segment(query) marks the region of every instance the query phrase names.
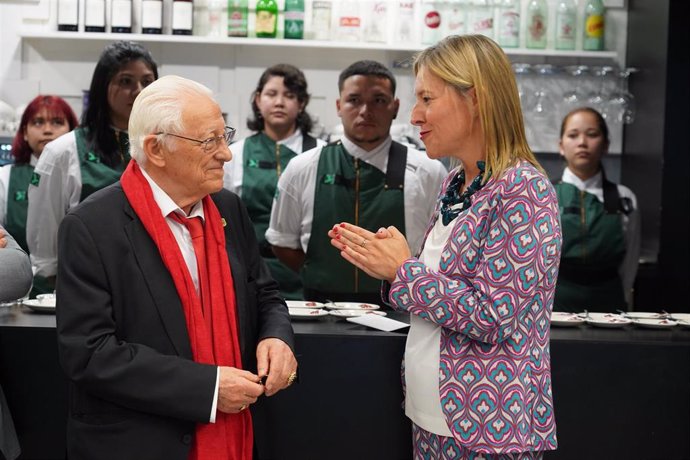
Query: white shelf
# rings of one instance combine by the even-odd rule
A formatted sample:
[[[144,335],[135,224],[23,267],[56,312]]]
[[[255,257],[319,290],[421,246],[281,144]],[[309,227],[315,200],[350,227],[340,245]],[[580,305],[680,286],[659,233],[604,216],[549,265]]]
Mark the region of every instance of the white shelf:
[[[277,39],[233,37],[205,37],[185,35],[126,34],[112,33],[77,32],[25,32],[20,34],[22,38],[29,41],[36,40],[95,41],[114,41],[126,39],[139,42],[159,43],[213,45],[254,46],[264,46],[298,48],[341,49],[418,52],[426,47],[422,46],[386,44],[386,43],[350,42],[307,40]],[[615,51],[577,51],[544,50],[521,48],[504,48],[505,53],[510,56],[533,56],[616,60],[618,56]]]

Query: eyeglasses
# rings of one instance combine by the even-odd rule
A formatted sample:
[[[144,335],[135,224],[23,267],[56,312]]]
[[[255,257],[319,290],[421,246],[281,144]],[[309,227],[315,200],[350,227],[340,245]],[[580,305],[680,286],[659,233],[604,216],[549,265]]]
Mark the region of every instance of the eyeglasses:
[[[162,132],[154,133],[157,135],[167,135],[191,141],[199,144],[204,152],[207,153],[216,152],[222,145],[229,146],[233,139],[236,132],[236,128],[225,126],[224,130],[224,134],[203,140],[200,140],[183,136],[177,134]]]

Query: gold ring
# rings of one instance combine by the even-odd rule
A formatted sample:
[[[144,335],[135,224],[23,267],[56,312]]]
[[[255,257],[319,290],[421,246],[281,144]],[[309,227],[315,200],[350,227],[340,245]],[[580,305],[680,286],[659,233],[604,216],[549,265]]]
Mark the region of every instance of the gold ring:
[[[296,380],[297,376],[297,372],[295,371],[293,371],[289,376],[287,381],[287,385],[289,386]]]
[[[365,247],[368,242],[369,241],[363,238],[361,243],[360,244],[363,248]]]
[[[248,405],[244,404],[239,408],[239,412],[241,412],[247,408],[247,406]]]

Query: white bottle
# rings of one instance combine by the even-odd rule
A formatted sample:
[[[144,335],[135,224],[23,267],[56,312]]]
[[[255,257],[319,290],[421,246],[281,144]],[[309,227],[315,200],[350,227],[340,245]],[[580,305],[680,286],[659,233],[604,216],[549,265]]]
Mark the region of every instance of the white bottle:
[[[112,0],[111,5],[111,13],[110,18],[111,32],[116,33],[132,33],[132,0]]]
[[[365,21],[365,41],[370,42],[383,43],[387,42],[388,36],[388,14],[389,10],[387,1],[368,1],[365,6],[364,23]]]
[[[430,0],[424,0],[422,3],[422,32],[421,43],[424,45],[430,45],[434,44],[440,40],[442,28],[441,27],[443,21],[436,1]]]
[[[105,13],[106,7],[105,0],[86,0],[85,5],[85,32],[105,32]]]
[[[555,49],[562,50],[574,50],[576,45],[577,19],[577,6],[574,0],[559,0],[556,12],[555,37]]]
[[[498,42],[500,46],[508,48],[514,48],[519,46],[520,36],[520,24],[521,0],[502,0],[499,4],[497,9],[498,17]]]
[[[414,24],[415,12],[415,1],[408,1],[402,0],[398,2],[394,39],[395,39],[395,43],[410,44],[415,42]]]
[[[455,35],[461,35],[466,33],[466,5],[464,1],[460,0],[450,0],[445,3],[442,13],[442,36]]]
[[[338,3],[337,31],[336,36],[338,41],[360,41],[362,36],[362,21],[359,2],[355,1],[344,1]]]
[[[474,1],[469,10],[468,27],[468,33],[473,34],[481,34],[493,39],[494,35],[494,17],[492,8],[489,0],[474,0]]]
[[[312,20],[313,38],[316,40],[330,40],[331,36],[331,24],[332,2],[329,0],[314,0],[312,7]]]

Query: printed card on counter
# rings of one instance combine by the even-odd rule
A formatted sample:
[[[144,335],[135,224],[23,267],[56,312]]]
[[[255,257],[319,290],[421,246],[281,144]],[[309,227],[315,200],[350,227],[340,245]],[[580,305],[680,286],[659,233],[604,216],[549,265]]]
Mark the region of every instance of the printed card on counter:
[[[388,332],[393,331],[407,327],[409,327],[409,324],[374,314],[365,314],[363,315],[346,319],[347,321],[370,327],[376,329]]]

